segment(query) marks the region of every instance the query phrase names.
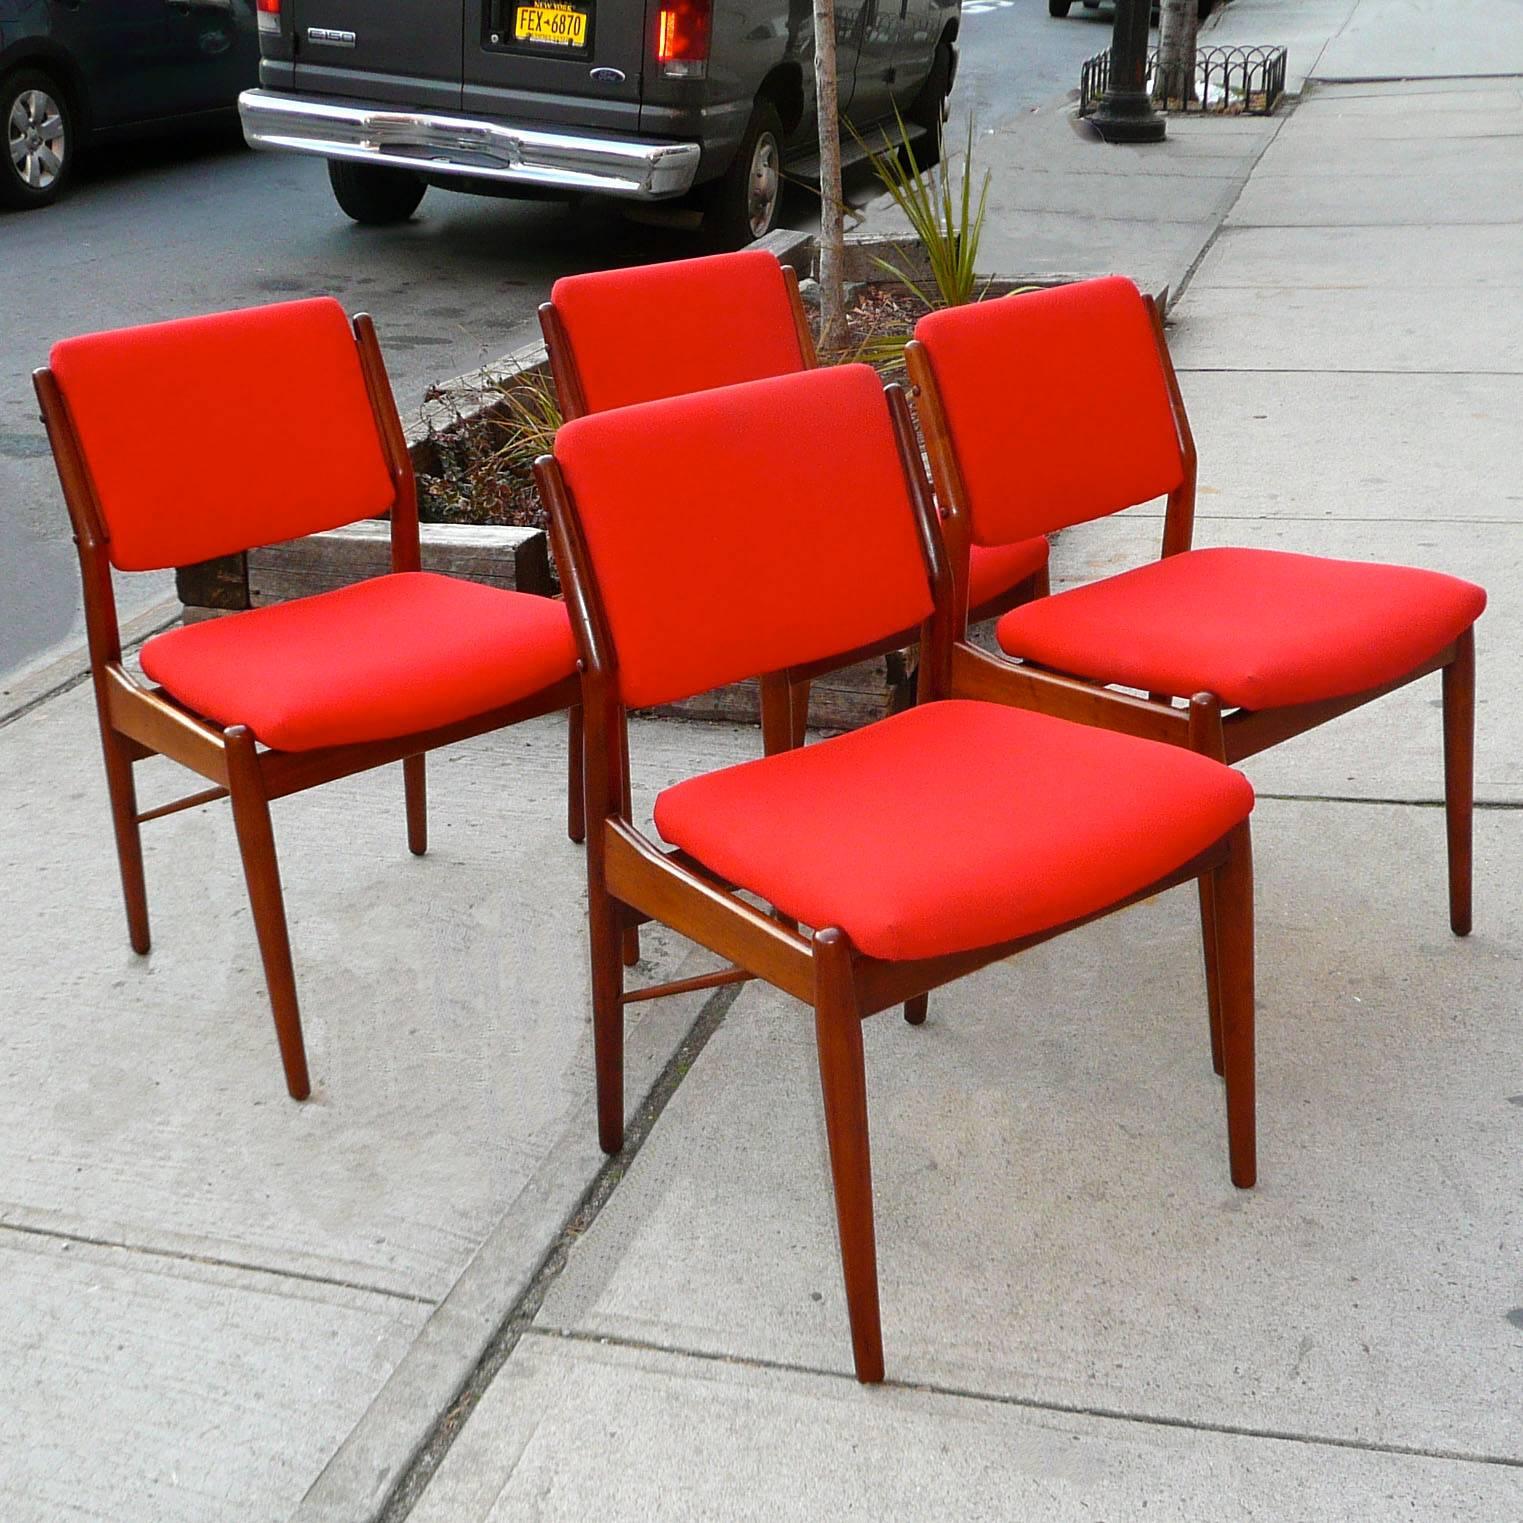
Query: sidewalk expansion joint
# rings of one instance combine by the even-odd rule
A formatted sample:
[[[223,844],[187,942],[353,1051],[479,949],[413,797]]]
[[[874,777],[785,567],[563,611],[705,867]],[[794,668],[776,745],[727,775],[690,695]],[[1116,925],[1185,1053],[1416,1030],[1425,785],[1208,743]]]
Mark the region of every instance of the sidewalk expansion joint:
[[[1277,115],[1273,130],[1263,139],[1248,165],[1230,205],[1221,214],[1210,234],[1194,256],[1180,281],[1177,290],[1169,292],[1166,316],[1172,313],[1189,287],[1196,274],[1222,235],[1226,225],[1257,169],[1265,153],[1277,140],[1280,132],[1293,114],[1300,100],[1293,97]]]
[[[266,1264],[145,1244],[136,1244],[123,1240],[0,1220],[0,1240],[7,1233],[122,1252],[146,1257],[248,1273],[283,1281],[292,1281],[353,1291],[433,1307],[437,1298],[356,1280],[308,1271],[279,1268]]]
[[[1523,1457],[1368,1440],[1151,1413],[1143,1411],[990,1392],[936,1382],[887,1379],[878,1388],[1095,1420],[1365,1453],[1481,1465],[1523,1470]],[[744,1368],[857,1384],[851,1372],[762,1357],[726,1354],[589,1331],[537,1328],[528,1330],[540,1338],[611,1347]]]
[[[1243,365],[1191,366],[1176,366],[1176,374],[1283,375],[1388,376],[1447,379],[1461,377],[1509,378],[1523,376],[1523,369],[1444,369],[1434,370],[1380,367],[1339,367]],[[1268,289],[1264,287],[1216,287],[1213,289]]]
[[[745,987],[734,983],[717,989],[703,1004],[697,1016],[625,1130],[624,1145],[618,1154],[607,1158],[540,1261],[521,1296],[509,1308],[478,1361],[398,1479],[376,1517],[376,1523],[401,1523],[411,1514],[473,1411],[537,1316],[546,1294],[567,1265],[570,1250],[594,1223],[650,1135],[661,1114]]]
[[[1411,807],[1427,809],[1444,809],[1447,802],[1441,798],[1409,798],[1306,793],[1279,793],[1256,789],[1255,796],[1258,801],[1268,800],[1278,802],[1321,804],[1325,803],[1390,807]],[[1478,798],[1473,801],[1473,809],[1477,812],[1512,812],[1523,810],[1523,800],[1482,800]]]

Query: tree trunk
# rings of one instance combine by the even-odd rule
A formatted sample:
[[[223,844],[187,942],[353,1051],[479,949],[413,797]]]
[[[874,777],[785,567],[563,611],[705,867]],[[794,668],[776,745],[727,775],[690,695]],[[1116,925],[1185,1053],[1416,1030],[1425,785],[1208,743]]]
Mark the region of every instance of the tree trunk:
[[[815,66],[820,163],[821,214],[819,276],[821,312],[820,348],[827,353],[844,347],[846,336],[844,273],[844,219],[840,143],[840,125],[837,88],[835,0],[813,0],[816,51]]]
[[[1198,0],[1162,0],[1158,64],[1154,85],[1154,99],[1163,102],[1187,103],[1195,99],[1196,52],[1199,17]]]

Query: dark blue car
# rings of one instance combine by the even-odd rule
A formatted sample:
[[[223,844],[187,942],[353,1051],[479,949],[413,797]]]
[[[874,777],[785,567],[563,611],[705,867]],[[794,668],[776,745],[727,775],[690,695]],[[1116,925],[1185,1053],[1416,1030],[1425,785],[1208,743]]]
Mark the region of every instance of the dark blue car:
[[[0,207],[24,208],[45,205],[66,185],[81,147],[92,142],[187,127],[235,112],[238,93],[255,82],[259,62],[254,0],[0,0],[0,130],[4,131],[5,153],[0,159]]]

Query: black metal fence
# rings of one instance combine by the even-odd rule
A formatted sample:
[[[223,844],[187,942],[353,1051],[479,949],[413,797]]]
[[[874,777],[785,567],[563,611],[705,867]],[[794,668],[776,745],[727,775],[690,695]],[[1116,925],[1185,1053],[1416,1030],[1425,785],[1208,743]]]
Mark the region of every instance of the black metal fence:
[[[1285,94],[1286,51],[1283,46],[1198,47],[1193,94],[1187,97],[1158,98],[1157,104],[1173,112],[1265,115],[1274,111]],[[1108,50],[1087,60],[1082,66],[1079,116],[1089,116],[1107,91],[1111,56]],[[1157,75],[1158,52],[1155,48],[1148,56],[1148,89],[1153,92]]]

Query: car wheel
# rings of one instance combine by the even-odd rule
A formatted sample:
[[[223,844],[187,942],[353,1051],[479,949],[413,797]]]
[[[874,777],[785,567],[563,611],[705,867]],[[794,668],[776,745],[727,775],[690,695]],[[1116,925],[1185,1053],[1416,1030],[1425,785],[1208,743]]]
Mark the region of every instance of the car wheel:
[[[387,225],[404,221],[412,215],[424,196],[427,186],[419,176],[409,171],[331,160],[328,164],[331,187],[340,207],[352,220],[365,225]]]
[[[913,102],[905,114],[906,121],[923,127],[933,134],[938,133],[947,119],[954,70],[952,47],[949,41],[944,40],[938,45],[930,72]]]
[[[75,145],[74,123],[65,92],[51,76],[40,70],[24,68],[12,73],[0,85],[0,125],[4,129],[6,150],[0,168],[0,204],[16,208],[39,208],[54,200],[66,184],[72,170]]]
[[[1050,17],[1059,19],[1064,18],[1068,15],[1070,10],[1071,0],[1048,0],[1048,9]]]
[[[737,248],[766,235],[777,227],[783,187],[782,162],[783,129],[777,108],[768,99],[758,101],[730,168],[709,188],[704,197],[704,231],[712,243],[723,248]]]

